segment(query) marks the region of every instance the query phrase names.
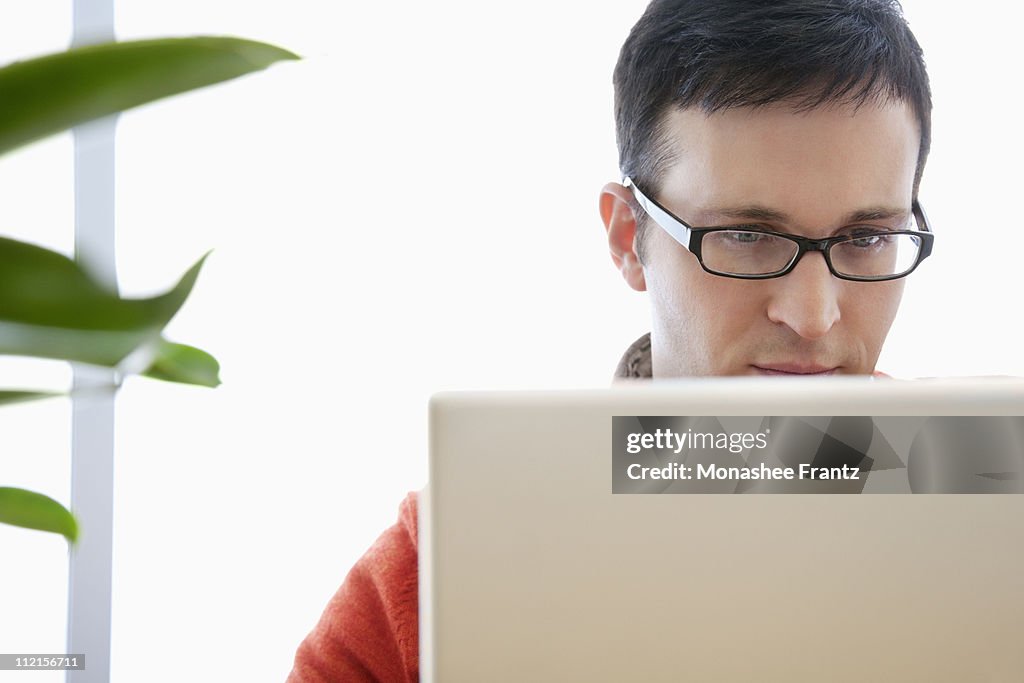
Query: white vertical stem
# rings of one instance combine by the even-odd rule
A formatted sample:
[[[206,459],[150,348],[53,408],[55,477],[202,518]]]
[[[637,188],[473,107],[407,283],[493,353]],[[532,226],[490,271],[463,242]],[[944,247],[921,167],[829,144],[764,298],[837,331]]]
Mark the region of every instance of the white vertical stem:
[[[67,683],[107,683],[110,679],[113,480],[114,402],[113,374],[111,370],[75,365],[74,370],[74,385],[77,395],[73,398],[72,433],[71,507],[79,521],[79,539],[70,556],[67,653],[85,654],[85,669],[67,671]]]
[[[114,422],[114,397],[117,381],[114,371],[75,364],[72,427],[71,506],[80,523],[79,541],[70,556],[67,653],[85,653],[85,670],[67,671],[68,683],[107,683],[110,679],[111,602]],[[75,152],[75,256],[98,281],[113,291],[117,290],[114,229],[114,144],[116,116],[74,128]],[[72,47],[113,40],[113,0],[74,0]]]

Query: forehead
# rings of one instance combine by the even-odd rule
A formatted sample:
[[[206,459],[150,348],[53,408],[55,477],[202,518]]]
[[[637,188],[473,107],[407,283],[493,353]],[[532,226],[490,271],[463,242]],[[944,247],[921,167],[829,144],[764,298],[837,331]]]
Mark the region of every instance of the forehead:
[[[836,217],[869,206],[910,206],[920,138],[919,126],[909,106],[901,101],[857,105],[832,105],[799,112],[787,104],[730,109],[708,115],[694,108],[672,110],[665,115],[662,131],[671,154],[658,194],[698,224],[717,208],[756,205],[793,216],[794,223],[827,224]]]

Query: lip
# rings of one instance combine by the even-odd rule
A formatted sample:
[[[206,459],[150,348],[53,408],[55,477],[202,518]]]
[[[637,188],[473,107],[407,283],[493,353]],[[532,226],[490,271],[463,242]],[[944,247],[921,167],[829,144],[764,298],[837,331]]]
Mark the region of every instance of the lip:
[[[754,365],[750,366],[759,374],[770,376],[828,376],[836,374],[838,367],[828,366],[782,363],[784,364],[773,364],[764,366]]]

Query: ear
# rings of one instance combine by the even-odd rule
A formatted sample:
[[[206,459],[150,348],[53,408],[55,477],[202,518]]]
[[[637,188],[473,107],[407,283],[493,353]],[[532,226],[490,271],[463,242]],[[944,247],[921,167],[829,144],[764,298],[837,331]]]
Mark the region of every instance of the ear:
[[[618,183],[609,183],[602,189],[599,203],[601,216],[606,229],[612,259],[629,286],[638,291],[646,291],[646,285],[643,268],[636,250],[636,217],[633,210],[632,195],[629,189]]]

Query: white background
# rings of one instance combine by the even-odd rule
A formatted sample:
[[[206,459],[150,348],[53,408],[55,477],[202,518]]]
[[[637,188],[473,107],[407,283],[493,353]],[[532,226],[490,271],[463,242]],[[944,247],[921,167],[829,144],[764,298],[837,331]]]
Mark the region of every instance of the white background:
[[[122,0],[116,7],[119,38],[229,33],[270,41],[305,55],[304,61],[122,115],[118,135],[118,268],[123,293],[139,297],[167,288],[200,254],[215,249],[190,300],[168,330],[170,338],[207,349],[222,361],[224,385],[215,391],[130,379],[118,398],[113,615],[113,681],[284,680],[296,647],[358,556],[395,517],[399,501],[426,479],[426,400],[435,391],[457,388],[604,387],[623,348],[648,328],[644,297],[626,288],[610,264],[596,207],[599,188],[617,177],[610,78],[619,47],[646,3],[526,2],[499,5],[465,1],[365,3]],[[933,148],[921,195],[938,237],[934,256],[913,276],[879,367],[898,376],[1024,374],[1019,317],[1020,82],[1016,5],[982,2],[953,12],[943,3],[907,0],[906,12],[927,54],[935,100]],[[0,652],[63,652],[68,550],[59,537],[0,526]],[[0,233],[72,251],[71,136],[60,136],[0,160]],[[0,484],[36,489],[68,503],[70,403],[58,400],[0,410]],[[63,48],[70,38],[70,2],[2,5],[2,62]],[[71,373],[58,363],[0,359],[0,385],[66,388]],[[0,674],[0,681],[59,682],[62,673]]]

